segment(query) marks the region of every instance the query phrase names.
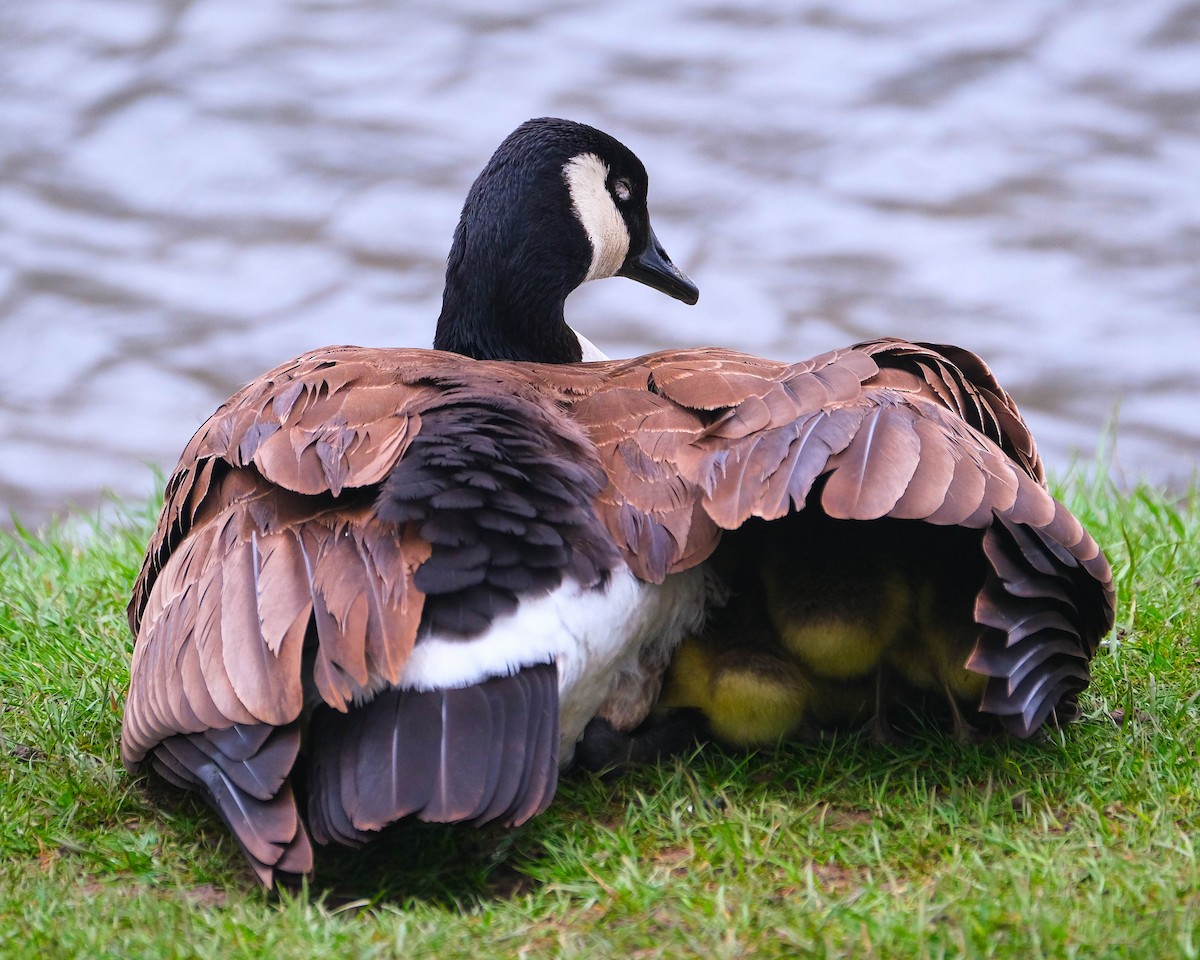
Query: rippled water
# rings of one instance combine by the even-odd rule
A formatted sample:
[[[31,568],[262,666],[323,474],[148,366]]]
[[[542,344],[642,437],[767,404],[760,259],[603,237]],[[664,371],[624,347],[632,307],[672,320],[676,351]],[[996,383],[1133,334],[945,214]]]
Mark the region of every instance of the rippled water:
[[[960,343],[983,353],[1030,417],[1052,469],[1064,470],[1074,449],[1090,456],[1107,421],[1120,412],[1115,469],[1169,483],[1197,470],[1200,336],[1200,4],[1166,0],[1137,2],[705,2],[511,3],[411,3],[268,0],[44,0],[0,5],[0,503],[34,524],[67,503],[92,504],[101,486],[140,496],[154,484],[146,462],[169,467],[198,423],[239,384],[290,355],[331,342],[427,346],[437,311],[445,252],[465,190],[497,142],[526,117],[553,113],[592,122],[625,140],[647,163],[658,236],[703,290],[693,309],[620,279],[588,285],[567,304],[572,322],[613,356],[679,344],[719,343],[790,359],[881,333]]]

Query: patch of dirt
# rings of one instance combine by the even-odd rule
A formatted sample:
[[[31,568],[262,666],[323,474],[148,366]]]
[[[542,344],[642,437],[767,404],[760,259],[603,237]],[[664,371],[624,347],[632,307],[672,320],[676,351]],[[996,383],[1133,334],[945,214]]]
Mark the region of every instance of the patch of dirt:
[[[155,897],[176,896],[190,903],[203,908],[223,907],[228,899],[226,892],[212,884],[201,884],[192,888],[180,889],[153,887],[143,884],[118,880],[108,881],[89,880],[84,883],[82,888],[89,897],[104,893],[114,893],[128,897],[134,897],[149,890]]]
[[[1124,726],[1127,716],[1126,711],[1122,708],[1117,708],[1109,713],[1109,717],[1116,726]],[[1137,711],[1134,715],[1131,722],[1136,723],[1143,724],[1151,722],[1153,718],[1150,714],[1144,711]]]
[[[845,867],[835,863],[823,863],[811,862],[810,868],[818,884],[826,893],[841,894],[860,889],[865,885],[864,877],[865,868],[853,868]]]
[[[9,755],[17,759],[29,761],[46,759],[47,755],[44,751],[32,746],[24,744],[5,741],[5,748]]]
[[[851,829],[872,823],[875,818],[871,811],[859,808],[838,807],[830,804],[825,804],[819,809],[818,818],[824,828],[834,830]]]
[[[657,852],[653,856],[652,861],[655,865],[668,869],[672,876],[681,877],[688,875],[690,871],[689,864],[694,860],[694,852],[691,848],[679,847],[670,847]]]
[[[484,890],[485,895],[501,899],[513,899],[532,892],[537,889],[539,885],[537,881],[518,870],[502,866],[493,873],[485,885]]]

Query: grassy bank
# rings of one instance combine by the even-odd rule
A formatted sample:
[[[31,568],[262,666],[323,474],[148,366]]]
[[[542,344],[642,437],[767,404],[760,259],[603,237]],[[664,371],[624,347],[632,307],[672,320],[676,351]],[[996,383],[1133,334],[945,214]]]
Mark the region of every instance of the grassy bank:
[[[260,893],[217,820],[195,800],[129,780],[119,765],[117,743],[130,648],[123,608],[152,519],[147,513],[115,528],[0,536],[0,956],[362,957],[879,955],[884,956],[1196,956],[1200,951],[1200,760],[1200,490],[1181,500],[1145,490],[1119,495],[1105,485],[1075,483],[1065,497],[1109,552],[1119,584],[1119,640],[1101,651],[1081,722],[1035,744],[991,742],[961,748],[931,734],[899,750],[847,741],[742,758],[710,750],[693,760],[646,771],[614,785],[580,777],[567,781],[551,811],[516,833],[411,827],[361,852],[324,852],[318,859],[320,887],[280,901]]]

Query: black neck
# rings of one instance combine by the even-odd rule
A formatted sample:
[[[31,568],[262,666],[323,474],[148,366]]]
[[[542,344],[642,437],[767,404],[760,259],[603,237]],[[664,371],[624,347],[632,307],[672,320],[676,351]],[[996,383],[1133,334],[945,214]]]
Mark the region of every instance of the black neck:
[[[565,363],[581,361],[579,340],[565,322],[563,310],[567,295],[584,280],[591,257],[591,245],[582,226],[571,213],[571,203],[559,160],[533,168],[494,158],[471,189],[455,232],[447,264],[445,289],[433,347],[480,359]]]
[[[565,322],[563,306],[570,289],[521,274],[510,266],[476,262],[470,272],[461,264],[450,267],[433,345],[435,349],[450,351],[478,359],[564,363],[580,361],[582,356],[578,339]],[[525,276],[525,282],[517,289],[513,289],[515,277]]]

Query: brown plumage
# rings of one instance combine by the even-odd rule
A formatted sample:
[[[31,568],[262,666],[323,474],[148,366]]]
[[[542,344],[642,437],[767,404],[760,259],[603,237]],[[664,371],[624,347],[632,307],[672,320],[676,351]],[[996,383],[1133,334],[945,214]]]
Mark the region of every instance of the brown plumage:
[[[630,732],[649,714],[677,643],[701,635],[731,668],[770,681],[772,658],[790,657],[776,725],[856,721],[884,676],[961,699],[984,694],[968,708],[1000,716],[1014,733],[1025,737],[1088,682],[1088,661],[1113,620],[1111,574],[1096,544],[1046,491],[1033,441],[1011,402],[977,358],[956,348],[877,340],[790,365],[720,349],[670,351],[626,361],[579,364],[581,345],[562,320],[562,299],[582,280],[620,273],[692,303],[697,291],[670,262],[648,226],[645,171],[628,150],[594,129],[554,120],[526,123],[504,143],[473,188],[451,253],[437,343],[463,353],[330,347],[285,363],[242,388],[199,429],[178,461],[128,611],[136,642],[122,736],[123,762],[203,794],[229,825],[259,878],[268,884],[312,871],[312,841],[359,844],[396,819],[519,824],[546,806],[590,719]],[[867,564],[878,583],[923,543],[967,551],[979,582],[929,575],[904,597],[905,617],[928,625],[927,637],[877,636],[860,663],[812,695],[811,674],[838,672],[838,651],[813,654],[810,605],[796,601],[812,568],[837,554],[821,525],[843,523],[861,530],[907,529]],[[824,607],[863,635],[898,618],[831,589]],[[856,577],[855,551],[840,550],[842,570]],[[737,683],[721,702],[742,711]]]
[[[468,631],[510,611],[520,595],[569,577],[598,586],[621,561],[645,582],[660,583],[709,559],[725,531],[807,510],[851,522],[888,517],[963,530],[985,569],[962,665],[987,678],[980,708],[1025,737],[1088,682],[1088,661],[1113,618],[1109,569],[1095,543],[1043,487],[1033,444],[1004,393],[968,380],[944,350],[897,341],[877,341],[791,365],[720,350],[671,351],[632,360],[573,366],[493,363],[428,351],[328,348],[284,365],[242,389],[195,435],[175,473],[129,610],[136,646],[122,752],[131,769],[147,759],[176,783],[198,776],[179,769],[179,753],[211,757],[202,774],[239,802],[223,812],[263,876],[311,869],[306,836],[286,782],[297,756],[296,722],[310,723],[310,822],[318,840],[353,841],[406,814],[442,820],[521,822],[552,796],[557,717],[532,717],[539,707],[557,711],[553,686],[537,691],[544,670],[524,670],[475,690],[392,693],[354,711],[353,704],[399,682],[425,618]],[[658,648],[640,673],[615,689],[600,714],[628,730],[646,715],[666,659]],[[771,524],[758,524],[762,544],[820,558],[826,547],[815,535],[782,541]],[[460,452],[465,421],[487,455],[446,467],[445,435]],[[425,716],[469,727],[472,736],[395,738],[436,723]],[[511,462],[509,488],[468,479],[473,472],[493,479],[500,462]],[[453,743],[450,762],[422,754]],[[504,428],[483,437],[486,410]],[[500,771],[487,762],[503,754],[517,769]],[[372,749],[405,761],[375,765]],[[445,573],[421,579],[440,554]],[[917,652],[890,650],[901,661]],[[224,743],[237,730],[237,750]]]
[[[397,818],[518,824],[544,807],[554,793],[558,767],[619,678],[638,673],[643,648],[657,648],[655,663],[702,617],[704,579],[699,573],[657,590],[638,583],[623,564],[593,505],[606,478],[588,439],[541,390],[499,366],[483,367],[446,354],[341,350],[301,358],[255,380],[223,405],[192,439],[168,485],[164,507],[129,608],[136,640],[122,739],[123,759],[132,771],[148,765],[178,786],[198,790],[226,820],[264,884],[311,871],[311,839],[358,843]],[[435,344],[459,354],[563,363],[582,359],[584,345],[562,320],[565,297],[583,281],[621,274],[692,304],[699,292],[668,258],[649,224],[646,170],[629,149],[598,129],[545,117],[523,124],[502,143],[471,188],[451,248]],[[290,779],[304,769],[309,811],[302,815]]]
[[[135,770],[147,759],[171,782],[204,790],[231,826],[263,881],[311,870],[311,850],[287,781],[297,758],[300,721],[309,729],[310,817],[316,839],[354,841],[409,813],[434,821],[523,822],[552,798],[558,746],[557,678],[552,663],[532,665],[466,690],[385,690],[398,684],[418,639],[418,628],[470,638],[523,594],[547,591],[565,576],[598,588],[616,558],[590,505],[602,482],[599,463],[580,432],[530,386],[481,364],[427,351],[338,350],[313,354],[273,370],[232,397],[194,436],[176,469],[128,611],[136,645],[122,740],[124,762]]]

